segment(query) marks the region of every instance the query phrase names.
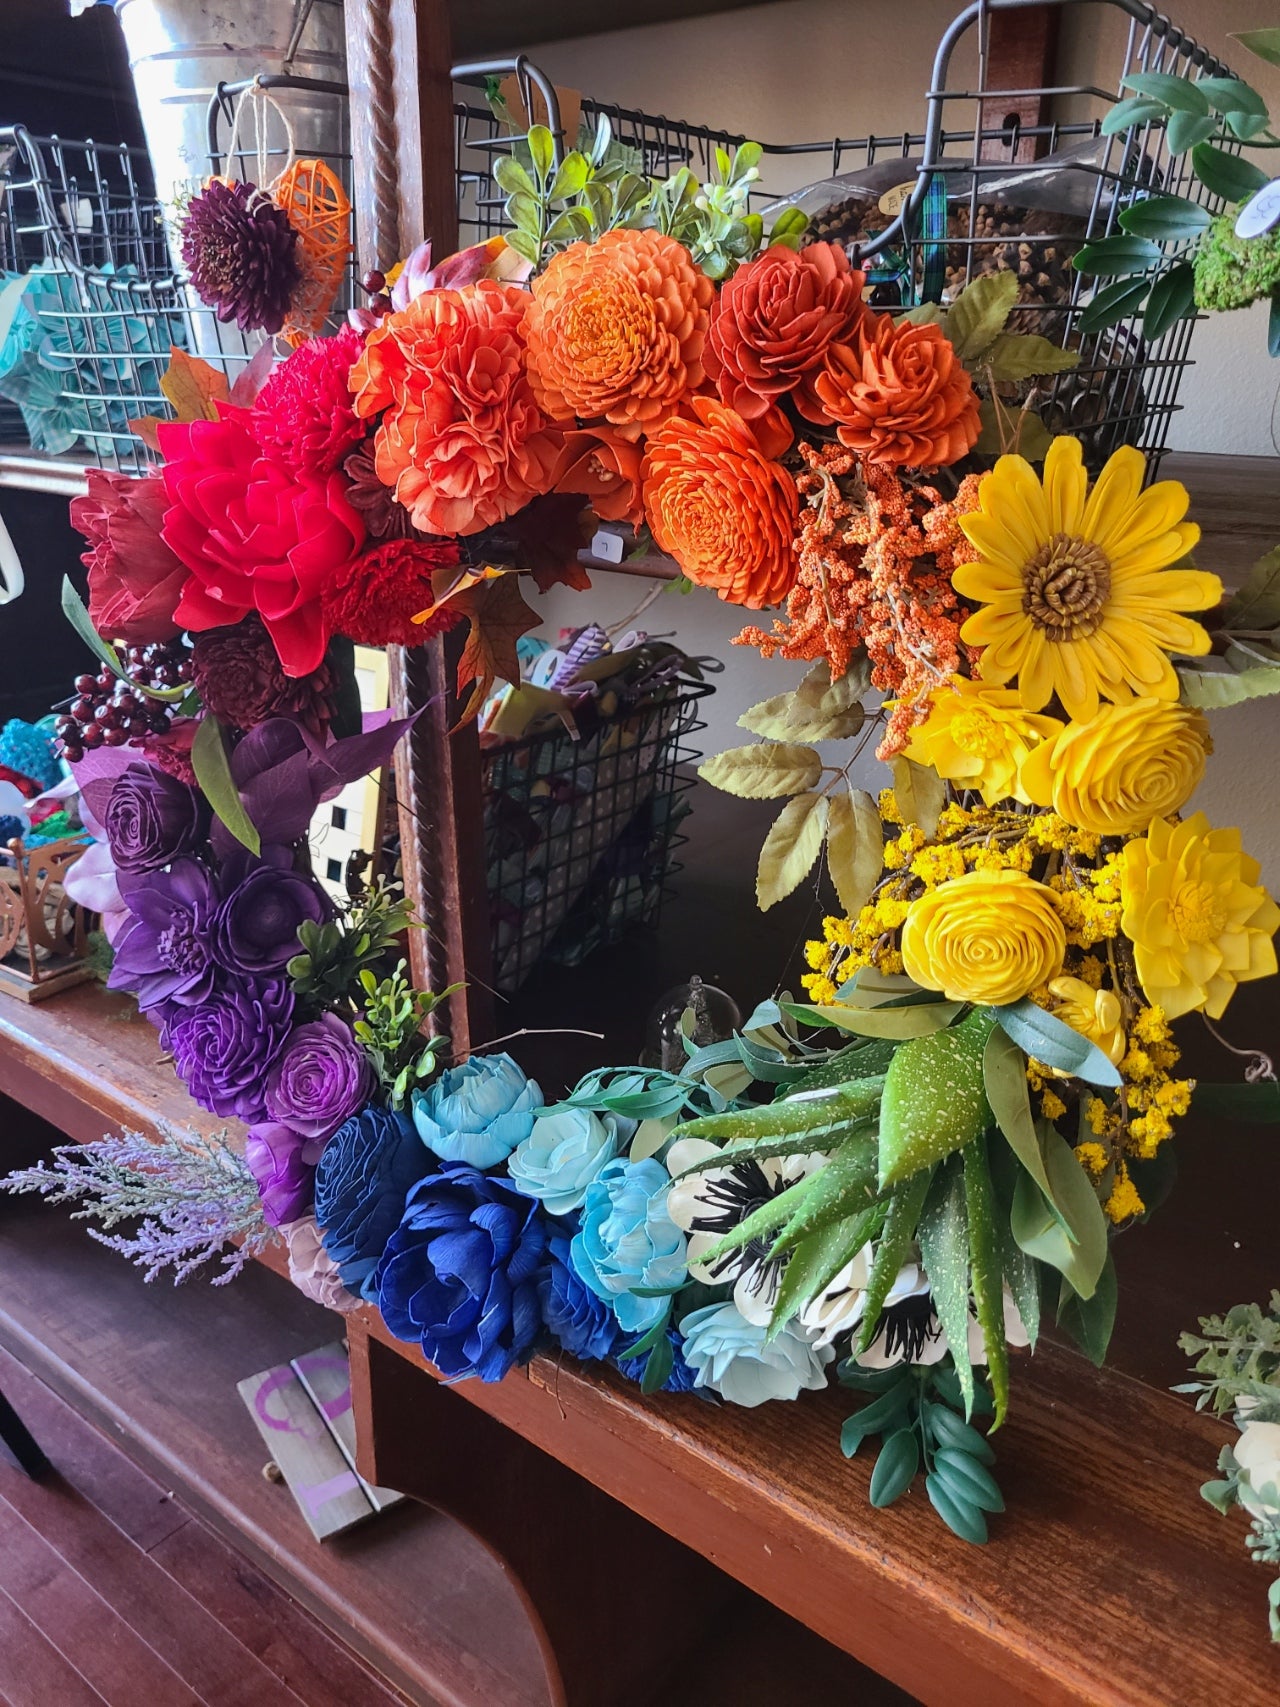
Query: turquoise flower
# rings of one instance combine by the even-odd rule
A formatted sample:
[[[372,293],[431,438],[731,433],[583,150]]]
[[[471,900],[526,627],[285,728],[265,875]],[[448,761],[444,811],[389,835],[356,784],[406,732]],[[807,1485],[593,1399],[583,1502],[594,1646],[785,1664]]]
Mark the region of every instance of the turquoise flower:
[[[636,1296],[632,1288],[676,1290],[686,1278],[686,1238],[667,1214],[666,1199],[669,1180],[666,1170],[653,1158],[635,1164],[620,1157],[609,1162],[586,1189],[581,1214],[581,1226],[570,1247],[572,1265],[583,1281],[612,1307],[623,1330],[642,1334],[670,1308],[668,1296]]]
[[[473,1056],[464,1064],[446,1071],[431,1086],[414,1094],[412,1112],[415,1126],[425,1146],[444,1161],[461,1161],[481,1170],[496,1167],[531,1133],[536,1112],[543,1104],[543,1095],[536,1081],[529,1080],[512,1058],[505,1053],[490,1057]]]
[[[619,1155],[635,1131],[636,1122],[610,1113],[599,1115],[586,1109],[568,1108],[552,1113],[544,1112],[535,1118],[531,1134],[516,1148],[507,1165],[512,1179],[519,1190],[542,1201],[550,1214],[562,1217],[581,1206],[588,1187],[609,1161]]]
[[[731,1403],[750,1408],[773,1399],[795,1399],[802,1389],[820,1389],[826,1385],[826,1366],[835,1355],[831,1347],[816,1347],[793,1321],[767,1343],[768,1325],[748,1322],[732,1301],[706,1306],[685,1316],[678,1326],[684,1338],[683,1355],[694,1373],[694,1387],[711,1389]]]

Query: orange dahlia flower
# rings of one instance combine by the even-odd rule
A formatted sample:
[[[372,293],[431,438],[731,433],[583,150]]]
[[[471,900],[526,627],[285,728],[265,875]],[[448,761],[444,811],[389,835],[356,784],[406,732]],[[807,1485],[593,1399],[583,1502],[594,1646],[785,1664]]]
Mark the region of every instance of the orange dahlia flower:
[[[935,325],[896,324],[888,315],[869,316],[851,342],[832,345],[815,387],[826,417],[836,425],[839,440],[874,463],[914,468],[933,468],[952,464],[968,453],[980,434],[979,403],[969,376],[943,332]]]
[[[721,291],[708,333],[705,364],[723,400],[749,420],[790,394],[802,416],[819,424],[826,418],[813,385],[832,342],[848,342],[869,313],[861,299],[865,276],[852,268],[845,252],[838,244],[815,243],[799,252],[774,244],[754,260],[740,267]]]
[[[644,518],[640,487],[642,453],[639,443],[606,426],[595,426],[565,433],[561,452],[552,476],[554,492],[579,495],[589,500],[594,513],[603,520],[624,521],[638,527]]]
[[[596,243],[577,242],[554,257],[534,283],[527,327],[530,380],[542,409],[555,420],[604,418],[615,424],[655,425],[704,382],[702,354],[715,287],[680,243],[653,230],[610,230]]]
[[[467,535],[500,521],[548,489],[562,438],[539,409],[525,372],[525,322],[530,298],[518,288],[486,280],[462,289],[424,291],[402,311],[387,315],[367,336],[365,350],[350,373],[357,413],[365,419],[382,414],[374,442],[375,470],[422,531],[436,535]]]
[[[643,506],[658,547],[675,558],[691,581],[715,589],[723,600],[755,609],[780,602],[788,593],[796,576],[795,540],[799,503],[794,483],[783,468],[763,455],[747,424],[733,410],[712,399],[700,396],[691,403],[696,418],[671,417],[648,438],[643,470]]]

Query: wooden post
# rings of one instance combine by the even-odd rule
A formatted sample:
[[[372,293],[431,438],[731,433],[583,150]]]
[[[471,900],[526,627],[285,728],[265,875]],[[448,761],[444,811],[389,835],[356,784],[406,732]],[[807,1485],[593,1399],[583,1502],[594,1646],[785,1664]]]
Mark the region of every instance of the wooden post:
[[[987,87],[1028,93],[1011,95],[1007,100],[980,102],[980,127],[984,132],[1001,129],[1014,119],[1022,129],[1043,125],[1048,117],[1048,101],[1038,92],[1052,83],[1058,36],[1060,8],[1054,5],[1044,5],[990,12],[987,19]],[[1002,142],[992,138],[981,144],[981,158],[1029,162],[1045,152],[1044,139],[1032,136],[1019,141],[1011,156]]]

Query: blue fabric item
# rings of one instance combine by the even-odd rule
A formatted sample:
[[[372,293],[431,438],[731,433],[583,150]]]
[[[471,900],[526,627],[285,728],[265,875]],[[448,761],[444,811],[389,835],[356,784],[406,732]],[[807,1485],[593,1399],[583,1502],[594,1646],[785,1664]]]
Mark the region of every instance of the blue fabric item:
[[[315,1180],[315,1215],[326,1251],[337,1266],[344,1285],[374,1301],[377,1292],[370,1282],[388,1239],[399,1224],[408,1190],[434,1166],[406,1115],[372,1104],[343,1124],[321,1151]]]
[[[0,763],[39,784],[42,790],[53,787],[61,778],[61,768],[51,737],[43,730],[19,719],[10,719],[0,731]]]

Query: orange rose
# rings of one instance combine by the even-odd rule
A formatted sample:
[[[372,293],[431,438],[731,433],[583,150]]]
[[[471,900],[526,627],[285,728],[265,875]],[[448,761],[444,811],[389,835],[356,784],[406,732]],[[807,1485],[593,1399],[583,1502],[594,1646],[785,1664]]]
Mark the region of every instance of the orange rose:
[[[374,442],[376,472],[422,531],[437,535],[467,535],[500,521],[548,489],[562,439],[540,411],[526,376],[524,324],[530,302],[526,292],[487,279],[459,290],[425,290],[401,312],[389,314],[367,336],[365,350],[350,374],[357,412],[363,419],[382,414]]]
[[[641,452],[638,444],[604,425],[567,432],[564,436],[562,449],[553,474],[552,491],[580,495],[588,499],[596,515],[604,520],[625,521],[637,527],[643,520],[643,507],[640,494]]]
[[[870,317],[851,342],[833,345],[827,353],[825,369],[815,384],[826,418],[836,424],[839,441],[877,463],[914,468],[933,468],[951,464],[969,452],[980,434],[979,404],[969,376],[942,331],[935,325],[896,324],[888,314]]]
[[[723,600],[756,609],[782,601],[796,576],[795,540],[799,503],[794,483],[782,467],[762,454],[748,425],[734,411],[714,400],[700,396],[691,402],[696,419],[672,417],[648,438],[643,470],[644,509],[658,547],[674,557],[690,580],[715,589]]]
[[[861,301],[865,275],[852,269],[844,250],[837,244],[815,243],[798,253],[778,244],[740,268],[721,290],[708,333],[705,364],[723,400],[745,418],[752,419],[790,393],[801,415],[820,424],[825,418],[813,385],[832,342],[848,342],[869,312]]]
[[[715,288],[681,244],[650,229],[609,231],[596,243],[577,242],[554,257],[534,283],[527,329],[530,380],[541,407],[554,420],[601,418],[622,426],[635,421],[648,428],[668,416],[681,401],[703,384],[702,352]]]

